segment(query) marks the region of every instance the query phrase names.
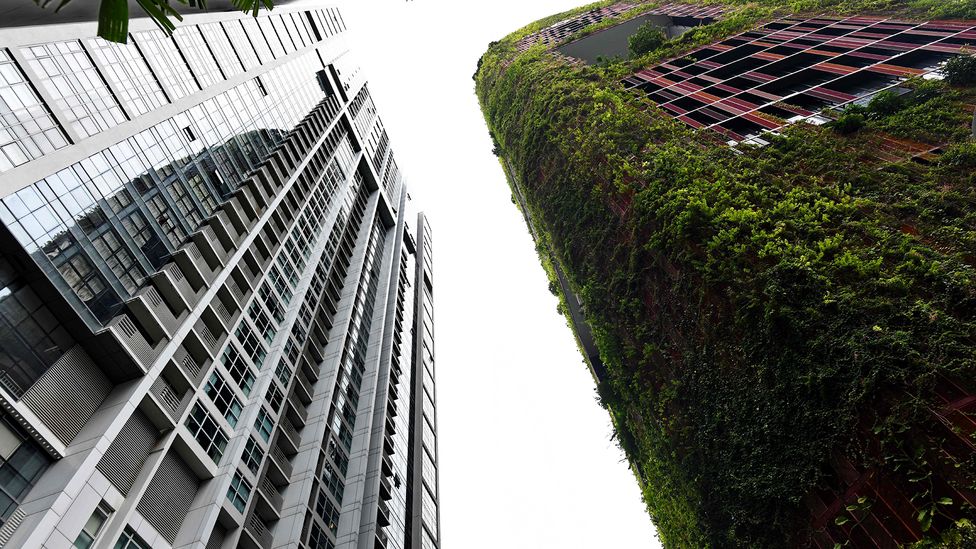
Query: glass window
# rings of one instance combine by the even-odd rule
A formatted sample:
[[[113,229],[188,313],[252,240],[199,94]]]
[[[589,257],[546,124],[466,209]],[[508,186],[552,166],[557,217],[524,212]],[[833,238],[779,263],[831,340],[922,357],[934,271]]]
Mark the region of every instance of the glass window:
[[[251,359],[257,368],[260,369],[268,352],[250,327],[246,322],[241,322],[235,334],[245,352]]]
[[[224,417],[232,428],[236,426],[243,408],[241,402],[234,394],[233,390],[219,373],[215,371],[211,375],[205,388],[205,392],[211,399],[218,410],[222,412]]]
[[[203,89],[223,80],[223,76],[212,53],[204,40],[199,27],[193,25],[177,26],[173,34],[173,38]]]
[[[45,88],[55,99],[55,107],[65,115],[75,131],[84,137],[89,137],[125,121],[125,116],[116,98],[111,92],[78,41],[63,41],[24,47],[21,51]]]
[[[261,64],[254,47],[251,43],[248,35],[245,30],[241,21],[229,21],[221,23],[229,38],[229,43],[236,53],[238,57],[243,64],[244,70],[249,70]]]
[[[17,399],[70,348],[76,343],[74,339],[24,277],[24,271],[5,254],[0,253],[0,363],[3,367],[0,371],[0,383]]]
[[[93,544],[106,520],[112,511],[104,502],[101,502],[90,517],[74,542],[73,546],[78,549],[89,549]]]
[[[223,365],[245,396],[249,395],[255,381],[256,377],[253,371],[246,361],[234,345],[228,345],[225,349],[221,359]]]
[[[219,464],[228,441],[227,436],[210,414],[197,401],[185,423],[186,427],[215,463]]]
[[[310,549],[334,549],[334,545],[325,532],[317,524],[313,522],[311,528],[308,544]]]
[[[115,546],[114,549],[151,549],[148,544],[139,537],[131,527],[126,527],[123,533],[120,537]]]
[[[236,54],[230,45],[230,40],[224,30],[220,23],[203,24],[198,27],[202,33],[208,45],[216,58],[225,78],[241,73],[243,69],[241,63]]]
[[[97,38],[93,42],[92,55],[100,63],[106,78],[112,83],[124,102],[138,115],[145,114],[167,103],[167,99],[159,83],[134,43],[116,43]]]
[[[239,469],[235,474],[228,489],[227,498],[238,511],[243,513],[251,493],[252,487],[244,478]]]
[[[34,91],[7,51],[0,48],[0,110],[3,114],[0,118],[0,173],[68,145],[65,134],[58,125],[47,107]]]
[[[344,482],[330,464],[326,462],[323,466],[323,470],[321,476],[322,483],[326,486],[335,498],[337,502],[342,503],[344,494]]]
[[[262,407],[256,420],[255,424],[255,428],[264,441],[268,442],[274,427],[274,421],[264,407]]]
[[[270,346],[272,343],[277,332],[277,328],[272,322],[268,314],[263,309],[259,300],[254,300],[248,308],[248,317],[254,324],[258,331],[263,337],[264,341]]]
[[[316,512],[322,520],[329,528],[333,535],[336,535],[339,518],[339,511],[329,498],[324,490],[319,490],[316,499]]]
[[[254,48],[260,63],[265,64],[270,62],[275,58],[266,39],[259,26],[258,19],[253,17],[248,17],[241,20],[242,25]]]
[[[272,54],[275,58],[282,58],[285,54],[285,50],[274,26],[271,21],[271,17],[258,17],[256,21],[271,50]]]
[[[168,92],[176,98],[186,97],[200,89],[186,61],[180,54],[172,37],[167,36],[160,30],[155,29],[151,30],[133,33],[133,39],[146,56],[154,62],[156,68],[155,73]]]
[[[282,392],[275,383],[272,382],[266,395],[266,401],[274,412],[279,413],[283,403],[284,397]]]
[[[0,456],[0,526],[9,518],[51,462],[51,458],[12,420],[7,415],[0,415],[0,428],[4,434],[3,452]]]
[[[263,451],[253,437],[249,436],[243,454],[243,461],[247,468],[256,476],[258,475],[264,455]]]

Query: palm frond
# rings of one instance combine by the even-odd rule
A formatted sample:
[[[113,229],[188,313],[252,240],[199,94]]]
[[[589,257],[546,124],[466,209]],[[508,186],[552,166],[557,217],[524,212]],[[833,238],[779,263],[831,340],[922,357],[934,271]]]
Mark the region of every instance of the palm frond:
[[[255,17],[258,15],[259,11],[262,6],[269,10],[273,9],[273,0],[232,0],[233,5],[244,13],[250,12]]]
[[[98,35],[106,40],[116,42],[126,42],[128,30],[128,23],[129,17],[127,0],[102,0],[100,5],[98,19]]]

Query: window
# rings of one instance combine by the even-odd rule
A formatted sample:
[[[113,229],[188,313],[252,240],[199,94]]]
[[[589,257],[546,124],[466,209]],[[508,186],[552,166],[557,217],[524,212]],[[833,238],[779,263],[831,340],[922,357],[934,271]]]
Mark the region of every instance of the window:
[[[339,517],[339,511],[329,499],[325,491],[319,490],[316,500],[316,512],[331,531],[333,535],[336,535]]]
[[[115,545],[114,549],[151,549],[147,543],[143,541],[141,537],[139,537],[131,527],[127,527]]]
[[[124,122],[126,118],[118,103],[78,41],[69,41],[48,43],[20,49],[39,78],[43,86],[54,98],[56,107],[65,114],[73,128],[83,137],[89,137]]]
[[[265,347],[258,339],[249,325],[245,322],[241,322],[236,332],[236,337],[241,344],[245,352],[251,359],[255,366],[260,369],[267,354]]]
[[[227,498],[231,503],[239,512],[243,513],[251,493],[252,487],[243,477],[238,469],[235,473],[227,492]]]
[[[334,545],[323,530],[315,523],[313,521],[311,529],[311,532],[308,543],[310,549],[334,549]]]
[[[266,408],[262,407],[256,420],[255,424],[255,428],[264,441],[268,442],[275,424],[272,419],[265,409]]]
[[[138,115],[145,114],[167,103],[167,99],[153,73],[149,68],[138,49],[133,43],[116,43],[97,38],[92,41],[94,46],[92,52],[95,59],[101,63],[104,75],[114,84],[124,102]]]
[[[74,542],[73,546],[78,549],[89,549],[93,544],[106,520],[112,511],[105,502],[101,502],[90,517]]]
[[[324,463],[323,470],[321,476],[322,482],[329,490],[338,502],[341,504],[343,499],[344,491],[344,483],[332,466],[328,463]]]
[[[271,320],[266,312],[262,308],[260,301],[254,300],[248,308],[248,316],[255,325],[259,333],[261,333],[265,342],[270,346],[272,343],[277,332],[277,328],[273,325]]]
[[[51,458],[18,426],[5,415],[0,415],[0,525],[8,519],[48,466]]]
[[[67,141],[63,132],[54,120],[50,112],[31,87],[6,50],[0,49],[0,92],[5,104],[5,114],[0,120],[0,172],[4,171],[67,145]]]
[[[348,458],[335,442],[334,438],[330,438],[329,443],[329,456],[336,465],[341,473],[345,476],[348,466]]]
[[[281,406],[284,398],[282,392],[275,383],[272,382],[266,395],[266,400],[274,412],[280,412]]]
[[[224,367],[241,390],[245,396],[249,395],[255,381],[255,375],[250,367],[240,354],[236,347],[232,345],[228,345],[225,350],[221,359]]]
[[[215,463],[219,464],[228,441],[227,436],[206,410],[197,402],[194,406],[192,411],[185,424],[190,432]]]
[[[248,441],[245,447],[243,455],[243,462],[252,473],[256,476],[258,475],[264,455],[263,451],[254,438],[249,436]]]
[[[205,388],[205,393],[211,398],[218,410],[222,412],[225,418],[232,427],[236,426],[242,410],[242,405],[238,398],[234,395],[233,391],[220,374],[215,371],[211,375]]]

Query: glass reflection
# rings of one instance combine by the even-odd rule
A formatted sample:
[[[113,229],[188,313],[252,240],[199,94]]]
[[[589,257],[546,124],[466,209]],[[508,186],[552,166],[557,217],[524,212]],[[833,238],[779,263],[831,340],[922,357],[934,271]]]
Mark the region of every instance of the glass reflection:
[[[314,76],[321,65],[316,55],[305,55],[267,73],[267,87],[250,80],[195,107],[94,154],[76,164],[0,200],[0,218],[93,330],[97,330],[119,313],[124,301],[132,297],[148,276],[164,265],[172,254],[211,216],[297,123],[324,98]]]

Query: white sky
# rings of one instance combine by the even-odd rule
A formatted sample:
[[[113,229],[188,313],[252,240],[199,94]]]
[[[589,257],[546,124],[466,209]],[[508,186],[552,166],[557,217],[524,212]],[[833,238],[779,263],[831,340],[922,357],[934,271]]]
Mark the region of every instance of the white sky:
[[[350,31],[352,50],[362,66],[416,207],[429,213],[434,234],[437,386],[442,539],[449,549],[573,549],[660,548],[634,478],[614,441],[608,414],[597,404],[594,385],[563,317],[556,312],[557,300],[547,290],[548,283],[521,215],[510,200],[510,192],[495,156],[473,89],[472,75],[479,57],[489,43],[534,20],[580,5],[587,0],[498,0],[476,3],[439,0],[337,0]]]

